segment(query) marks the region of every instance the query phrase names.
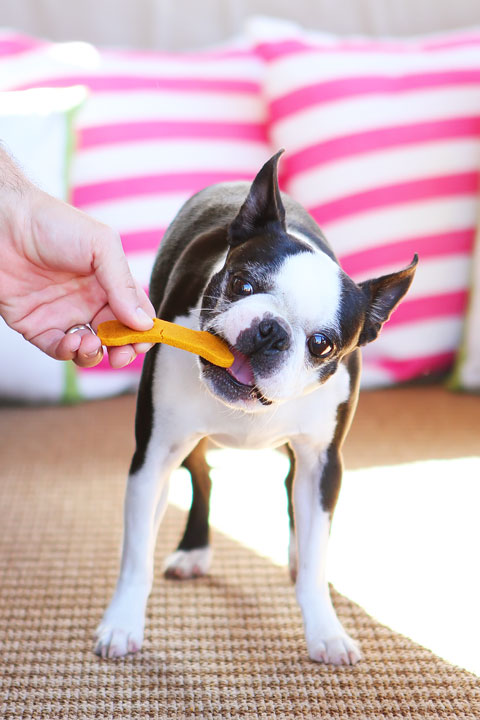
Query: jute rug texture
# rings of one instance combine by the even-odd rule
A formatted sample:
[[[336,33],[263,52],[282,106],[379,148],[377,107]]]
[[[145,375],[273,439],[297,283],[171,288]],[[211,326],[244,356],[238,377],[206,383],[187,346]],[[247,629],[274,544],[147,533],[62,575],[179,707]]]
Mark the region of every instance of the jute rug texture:
[[[132,447],[133,399],[129,397],[66,408],[11,408],[0,410],[0,718],[7,720],[68,720],[168,718],[322,718],[335,719],[357,718],[457,718],[480,718],[480,679],[453,666],[375,621],[348,599],[334,592],[334,601],[343,624],[361,644],[365,659],[354,668],[316,665],[307,659],[300,614],[286,568],[278,567],[218,532],[213,534],[214,562],[209,577],[190,582],[166,581],[160,573],[163,558],[173,549],[183,529],[184,513],[170,506],[157,545],[157,576],[149,603],[145,646],[138,655],[114,661],[101,660],[92,653],[92,634],[112,591],[118,570],[124,484]],[[361,435],[350,444],[350,458],[360,457]],[[380,396],[371,397],[372,409]]]

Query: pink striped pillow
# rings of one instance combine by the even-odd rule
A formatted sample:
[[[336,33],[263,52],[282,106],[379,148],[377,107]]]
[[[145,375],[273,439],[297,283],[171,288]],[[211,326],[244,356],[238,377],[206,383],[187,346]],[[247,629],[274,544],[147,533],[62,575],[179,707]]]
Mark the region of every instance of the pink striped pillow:
[[[88,87],[90,94],[77,119],[77,146],[72,168],[72,201],[78,207],[119,230],[134,276],[147,287],[154,255],[165,229],[185,200],[206,185],[226,180],[251,179],[269,155],[261,90],[262,62],[252,49],[242,42],[214,51],[186,54],[173,54],[157,52],[123,52],[100,50],[83,43],[52,44],[5,32],[0,38],[0,88],[13,89],[80,84]],[[111,394],[137,385],[141,364],[140,359],[127,369],[112,372],[106,361],[95,369],[77,372],[78,390],[82,396],[92,397]]]
[[[364,386],[383,385],[449,369],[460,341],[467,298],[469,274],[477,215],[480,159],[480,31],[472,31],[424,39],[392,41],[341,38],[304,32],[293,24],[261,18],[252,22],[249,30],[266,65],[265,92],[269,110],[270,138],[274,147],[287,149],[282,163],[284,188],[306,206],[325,232],[346,271],[358,280],[385,273],[409,263],[415,251],[421,257],[412,290],[386,327],[379,340],[364,350]]]

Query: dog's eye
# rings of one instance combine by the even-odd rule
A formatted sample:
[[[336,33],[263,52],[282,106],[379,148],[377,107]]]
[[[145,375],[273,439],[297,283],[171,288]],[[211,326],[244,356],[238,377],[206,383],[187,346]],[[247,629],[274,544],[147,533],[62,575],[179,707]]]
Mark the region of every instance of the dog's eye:
[[[234,295],[241,296],[248,296],[254,293],[253,285],[248,281],[238,276],[234,276],[230,284],[230,290]]]
[[[333,344],[325,334],[321,333],[316,333],[308,339],[308,347],[311,354],[316,357],[321,358],[326,358],[332,353],[333,349]]]

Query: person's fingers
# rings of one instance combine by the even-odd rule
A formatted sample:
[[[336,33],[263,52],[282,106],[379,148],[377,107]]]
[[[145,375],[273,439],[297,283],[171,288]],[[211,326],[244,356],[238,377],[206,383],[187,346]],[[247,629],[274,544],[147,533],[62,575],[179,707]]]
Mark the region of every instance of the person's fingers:
[[[64,361],[71,360],[80,367],[93,367],[100,363],[103,357],[103,349],[99,337],[87,329],[78,330],[72,333],[66,333],[59,329],[50,329],[30,339],[30,342],[54,359]],[[119,369],[128,365],[140,354],[145,353],[152,347],[152,343],[136,343],[138,344],[107,348],[109,361],[112,368]],[[106,310],[107,318],[112,319],[112,314]]]
[[[132,346],[136,354],[144,354],[147,352],[153,347],[154,343],[134,343]]]
[[[134,280],[137,292],[137,296],[139,299],[139,304],[141,308],[145,311],[149,318],[155,318],[156,314],[153,306],[147,295],[141,286]]]
[[[108,357],[111,368],[120,369],[127,366],[136,358],[136,354],[131,344],[126,346],[112,347],[108,349]]]
[[[66,333],[58,345],[56,351],[56,358],[62,360],[72,360],[77,366],[86,368],[93,367],[101,362],[103,355],[103,350],[99,338],[87,328],[77,330],[72,333]]]
[[[74,335],[67,336],[62,330],[53,328],[43,332],[35,336],[27,338],[30,342],[52,358],[59,360],[69,360],[73,358],[80,344],[80,338],[75,338]]]
[[[79,330],[72,333],[66,333],[59,329],[54,328],[45,331],[34,337],[30,338],[30,342],[52,358],[63,361],[72,360],[78,365],[82,367],[92,367],[98,364],[102,360],[103,352],[100,339],[88,329]]]
[[[68,360],[73,360],[79,367],[88,368],[96,366],[103,358],[103,350],[100,339],[88,329],[80,329],[72,333],[67,333],[59,344],[56,355],[57,359]],[[112,368],[119,369],[128,365],[135,359],[137,353],[131,345],[116,347],[109,348],[109,362]]]
[[[108,303],[116,318],[129,327],[140,331],[150,329],[153,325],[152,319],[155,315],[154,309],[143,291],[135,282],[132,276],[118,235],[112,231],[106,231],[102,238],[97,239],[94,249],[94,268],[97,279],[107,295]]]
[[[93,367],[100,363],[103,357],[103,350],[100,339],[89,330],[79,330],[71,334],[80,336],[80,344],[73,358],[73,362],[79,367],[88,368]]]
[[[56,359],[65,361],[68,360],[73,360],[80,346],[81,340],[81,336],[77,333],[73,333],[69,334],[64,334],[58,343],[55,352]]]
[[[152,347],[152,343],[134,343],[136,344],[117,347],[107,347],[109,363],[112,367],[117,369],[125,366],[129,364],[135,359],[136,355],[145,353]],[[96,332],[99,324],[111,320],[116,319],[114,314],[109,306],[104,306],[97,314],[91,323],[92,326]]]

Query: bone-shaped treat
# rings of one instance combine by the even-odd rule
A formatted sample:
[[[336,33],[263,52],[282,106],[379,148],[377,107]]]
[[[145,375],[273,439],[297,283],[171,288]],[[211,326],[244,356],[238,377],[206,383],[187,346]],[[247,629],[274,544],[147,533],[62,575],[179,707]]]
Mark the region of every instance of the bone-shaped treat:
[[[227,344],[211,333],[204,331],[197,331],[154,317],[154,325],[152,329],[145,331],[134,331],[116,320],[103,322],[97,327],[97,334],[104,346],[118,346],[137,343],[162,343],[180,348],[200,356],[219,367],[230,367],[235,359]]]

